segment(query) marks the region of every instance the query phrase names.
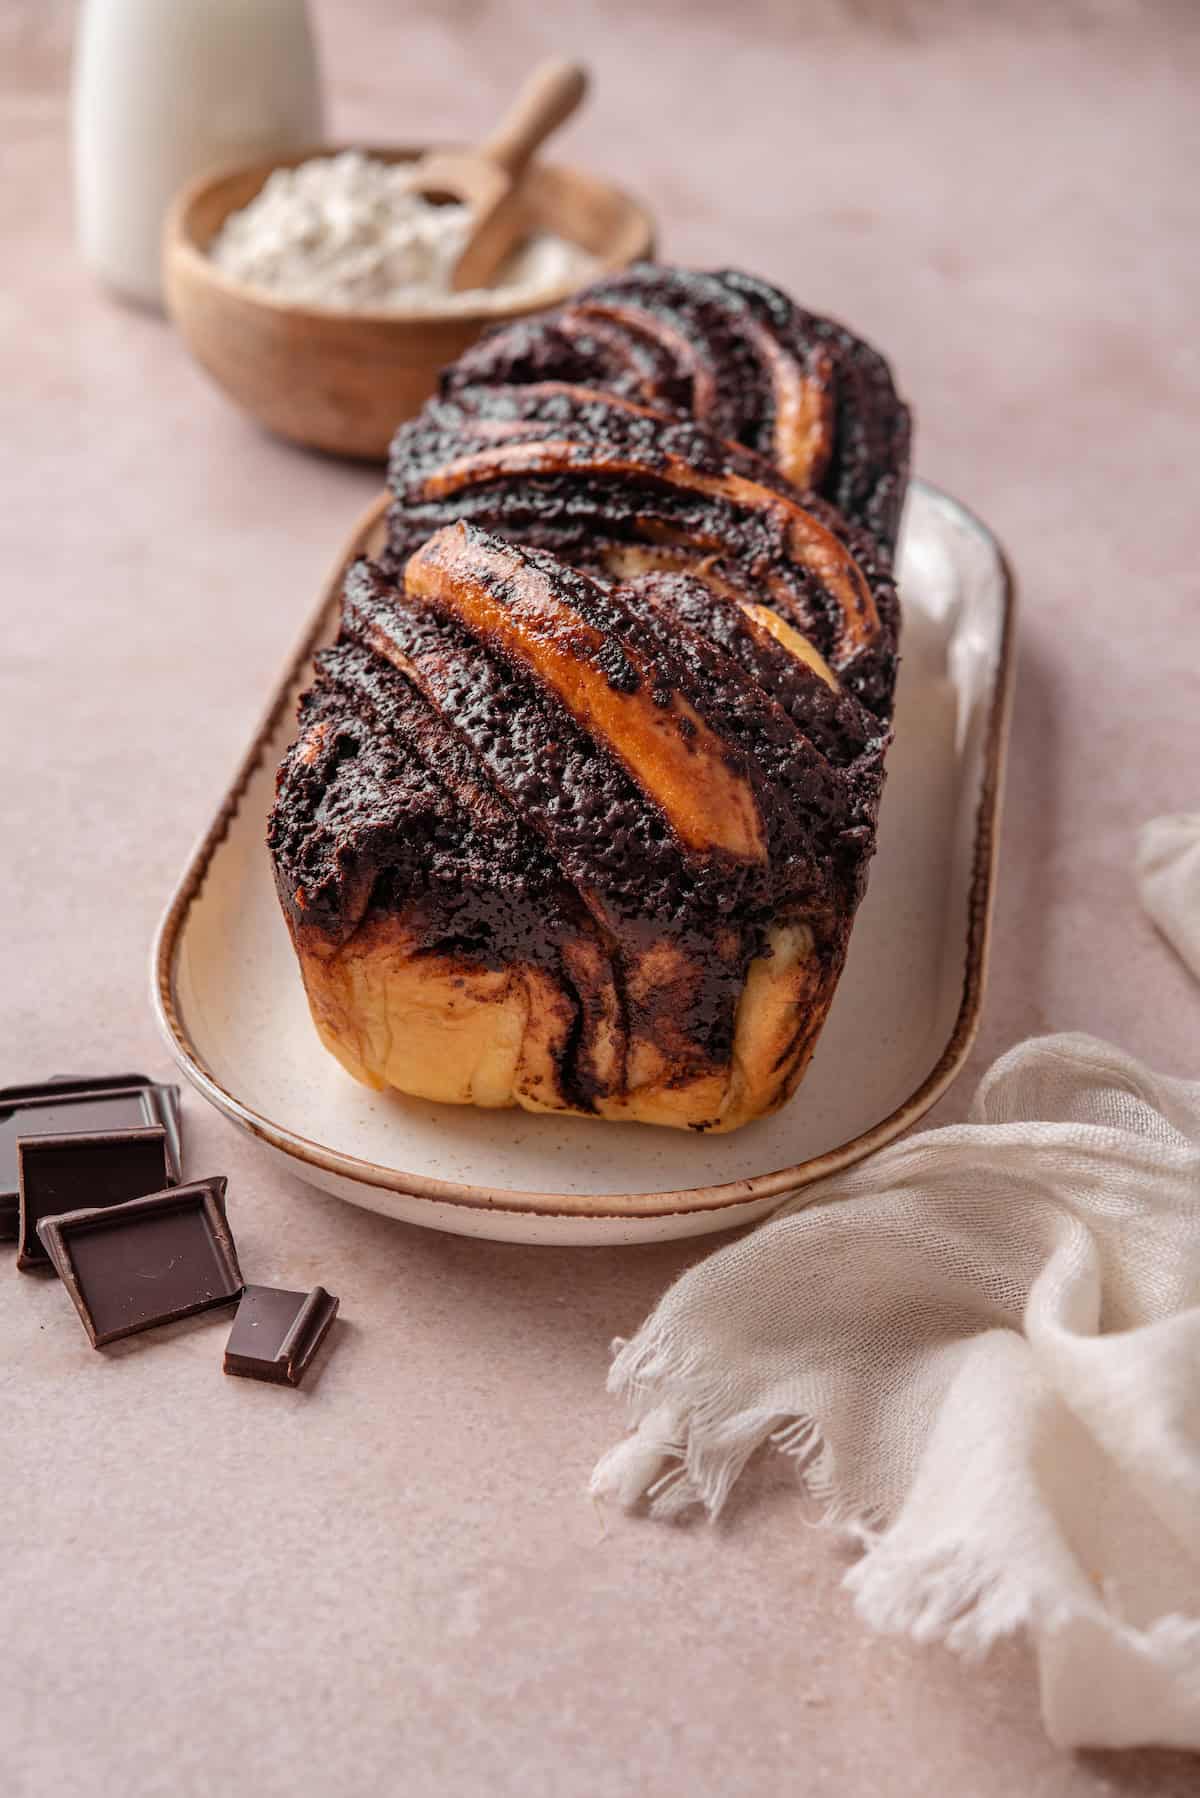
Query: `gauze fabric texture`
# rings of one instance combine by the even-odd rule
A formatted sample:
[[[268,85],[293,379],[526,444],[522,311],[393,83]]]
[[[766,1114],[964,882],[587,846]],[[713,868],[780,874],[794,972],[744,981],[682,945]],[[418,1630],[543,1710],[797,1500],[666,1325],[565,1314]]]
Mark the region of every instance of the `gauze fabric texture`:
[[[866,1623],[977,1656],[1009,1631],[1028,1630],[1037,1656],[1044,1727],[1061,1746],[1200,1745],[1200,1084],[1162,1076],[1105,1043],[1078,1034],[1034,1039],[1005,1054],[982,1079],[967,1123],[916,1134],[793,1200],[767,1223],[683,1275],[634,1339],[617,1347],[609,1388],[629,1400],[636,1429],[596,1467],[593,1492],[667,1517],[697,1503],[716,1516],[749,1455],[768,1438],[796,1458],[828,1521],[852,1530],[864,1550],[845,1580]]]
[[[1192,972],[1200,978],[1200,813],[1177,813],[1154,819],[1142,828],[1137,849],[1137,878],[1142,904],[1153,921]]]

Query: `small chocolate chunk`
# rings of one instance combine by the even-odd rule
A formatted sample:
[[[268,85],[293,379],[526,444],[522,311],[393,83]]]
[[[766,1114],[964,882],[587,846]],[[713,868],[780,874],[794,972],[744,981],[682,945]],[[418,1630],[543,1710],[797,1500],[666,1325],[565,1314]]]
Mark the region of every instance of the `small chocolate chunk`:
[[[36,1229],[42,1219],[87,1208],[110,1207],[173,1184],[168,1161],[165,1129],[158,1125],[122,1130],[18,1138],[19,1192],[18,1268],[46,1265],[48,1260]]]
[[[217,1176],[151,1193],[116,1205],[92,1207],[41,1220],[40,1240],[70,1295],[94,1347],[237,1300],[244,1287],[225,1211],[226,1178]]]
[[[16,1235],[17,1200],[19,1185],[17,1143],[20,1138],[160,1125],[166,1130],[169,1180],[176,1183],[182,1175],[179,1093],[177,1086],[158,1085],[137,1074],[105,1076],[59,1076],[37,1083],[0,1089],[0,1240]]]
[[[224,1372],[295,1387],[300,1384],[338,1311],[339,1301],[319,1285],[307,1293],[251,1285],[246,1287],[225,1349]]]

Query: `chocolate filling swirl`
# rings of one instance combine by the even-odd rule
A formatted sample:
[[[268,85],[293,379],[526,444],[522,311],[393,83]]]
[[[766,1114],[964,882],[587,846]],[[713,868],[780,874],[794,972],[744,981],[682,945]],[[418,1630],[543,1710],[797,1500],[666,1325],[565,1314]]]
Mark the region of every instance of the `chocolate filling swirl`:
[[[731,270],[703,273],[643,263],[593,286],[555,310],[492,334],[461,357],[443,379],[446,393],[458,394],[469,388],[559,381],[602,389],[673,416],[689,415],[717,435],[759,452],[795,487],[824,496],[852,523],[862,525],[888,550],[894,545],[906,481],[910,435],[910,414],[897,397],[887,363],[874,349],[837,322],[807,312],[761,279]]]

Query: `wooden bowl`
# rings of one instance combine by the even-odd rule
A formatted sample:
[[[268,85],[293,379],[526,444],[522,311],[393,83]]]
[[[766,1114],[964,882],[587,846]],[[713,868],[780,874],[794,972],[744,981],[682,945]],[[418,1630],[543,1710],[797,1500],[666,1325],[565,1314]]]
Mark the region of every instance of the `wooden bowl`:
[[[438,371],[464,351],[488,327],[534,313],[564,297],[566,289],[541,295],[535,303],[439,316],[370,311],[339,311],[286,300],[233,279],[218,268],[206,252],[228,215],[252,201],[276,167],[292,167],[316,155],[334,155],[341,146],[325,147],[199,178],[175,197],[164,227],[164,282],[168,312],[197,360],[239,406],[276,434],[303,445],[354,458],[383,460],[396,425],[416,413],[435,389]],[[654,227],[646,210],[616,187],[583,171],[550,164],[534,166],[527,177],[536,223],[583,246],[607,273],[654,254]],[[367,154],[391,162],[413,161],[423,149],[370,147]]]

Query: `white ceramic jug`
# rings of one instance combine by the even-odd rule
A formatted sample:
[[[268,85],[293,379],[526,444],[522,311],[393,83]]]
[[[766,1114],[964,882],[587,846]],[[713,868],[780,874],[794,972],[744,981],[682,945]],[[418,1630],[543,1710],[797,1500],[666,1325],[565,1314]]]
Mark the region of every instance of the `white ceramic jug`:
[[[206,169],[315,145],[322,138],[322,104],[317,60],[305,0],[84,0],[76,44],[74,100],[74,164],[78,234],[82,255],[97,275],[118,292],[146,303],[161,304],[160,243],[164,214],[176,189]]]

